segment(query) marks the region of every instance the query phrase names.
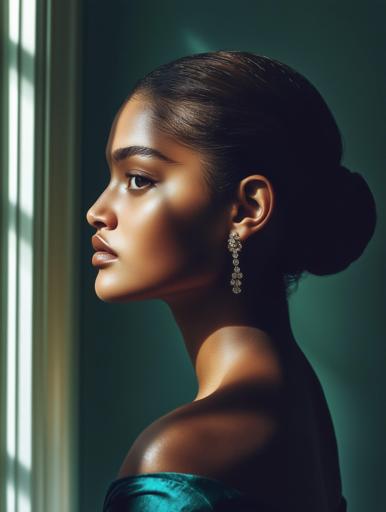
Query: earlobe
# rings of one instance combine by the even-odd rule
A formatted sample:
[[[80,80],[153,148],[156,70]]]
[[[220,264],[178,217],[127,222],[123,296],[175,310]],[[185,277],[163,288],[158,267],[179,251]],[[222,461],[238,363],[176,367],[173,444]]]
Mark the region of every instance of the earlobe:
[[[255,232],[263,228],[270,218],[274,207],[274,191],[271,183],[264,175],[250,175],[240,181],[237,201],[232,212],[233,229],[239,233],[241,239],[245,240]]]

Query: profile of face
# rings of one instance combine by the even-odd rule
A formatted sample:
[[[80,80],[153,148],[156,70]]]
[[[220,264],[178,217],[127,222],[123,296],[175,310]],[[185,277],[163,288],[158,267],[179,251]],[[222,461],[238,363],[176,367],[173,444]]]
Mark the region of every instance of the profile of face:
[[[157,129],[151,114],[150,105],[143,99],[133,97],[119,109],[112,125],[107,144],[106,153],[110,171],[109,183],[88,211],[86,216],[88,223],[96,229],[96,233],[112,248],[117,257],[100,264],[93,258],[92,263],[98,271],[95,283],[95,290],[98,297],[107,302],[126,302],[131,300],[161,298],[166,300],[178,294],[188,294],[199,288],[203,289],[212,286],[219,276],[227,258],[226,247],[231,221],[228,205],[214,206],[202,170],[201,154],[189,148]]]

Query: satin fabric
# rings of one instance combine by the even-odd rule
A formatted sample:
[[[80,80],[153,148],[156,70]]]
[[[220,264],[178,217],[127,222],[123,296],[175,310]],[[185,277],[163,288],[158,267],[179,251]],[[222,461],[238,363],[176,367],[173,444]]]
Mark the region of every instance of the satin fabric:
[[[205,512],[209,511],[222,512],[281,512],[264,503],[248,497],[236,489],[228,486],[218,480],[190,473],[166,472],[155,472],[128,476],[112,481],[108,488],[103,505],[103,512]],[[330,512],[347,512],[346,499],[342,496],[342,500],[339,509]]]

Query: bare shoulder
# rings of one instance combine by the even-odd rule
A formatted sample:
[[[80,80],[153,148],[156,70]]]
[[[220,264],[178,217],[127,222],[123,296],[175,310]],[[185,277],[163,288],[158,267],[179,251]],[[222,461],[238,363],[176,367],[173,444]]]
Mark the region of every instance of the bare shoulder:
[[[279,428],[279,403],[275,404],[276,396],[265,389],[258,391],[256,385],[223,390],[204,399],[185,404],[155,421],[140,434],[131,447],[119,471],[119,477],[137,474],[168,471],[198,474],[217,479],[243,490],[249,490],[246,476],[249,471],[256,473],[256,466],[266,464],[267,448],[274,440]]]
[[[313,373],[302,365],[293,363],[289,377],[279,383],[260,379],[240,382],[229,385],[207,397],[183,405],[159,418],[142,431],[129,450],[120,468],[118,477],[157,472],[175,472],[196,474],[216,479],[230,486],[273,505],[280,510],[297,497],[304,496],[318,504],[326,499],[326,484],[331,503],[336,503],[340,493],[339,466],[337,449],[332,424],[327,422],[328,412],[319,388],[315,390]],[[306,497],[303,489],[310,489]],[[321,424],[327,426],[323,430]]]

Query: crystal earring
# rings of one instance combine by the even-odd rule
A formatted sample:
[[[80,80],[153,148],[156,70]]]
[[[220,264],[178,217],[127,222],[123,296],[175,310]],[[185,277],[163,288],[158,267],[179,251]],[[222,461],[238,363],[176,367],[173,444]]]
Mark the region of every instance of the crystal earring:
[[[241,288],[240,287],[241,283],[241,279],[243,275],[240,271],[238,255],[242,248],[240,237],[237,232],[231,232],[228,239],[228,250],[232,253],[233,257],[233,261],[234,269],[232,274],[232,278],[230,282],[232,289],[233,293],[237,294],[241,292]]]

